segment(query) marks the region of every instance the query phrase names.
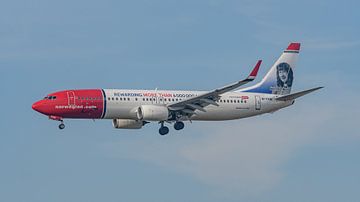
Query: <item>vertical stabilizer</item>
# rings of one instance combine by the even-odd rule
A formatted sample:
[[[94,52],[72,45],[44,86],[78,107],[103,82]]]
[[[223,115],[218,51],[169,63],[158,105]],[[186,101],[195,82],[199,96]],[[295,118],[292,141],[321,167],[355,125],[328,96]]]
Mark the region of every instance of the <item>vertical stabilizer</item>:
[[[290,43],[288,47],[274,64],[261,81],[253,86],[243,89],[238,91],[245,92],[252,92],[263,93],[274,94],[285,95],[290,93],[293,82],[294,76],[294,70],[300,49],[300,43]]]

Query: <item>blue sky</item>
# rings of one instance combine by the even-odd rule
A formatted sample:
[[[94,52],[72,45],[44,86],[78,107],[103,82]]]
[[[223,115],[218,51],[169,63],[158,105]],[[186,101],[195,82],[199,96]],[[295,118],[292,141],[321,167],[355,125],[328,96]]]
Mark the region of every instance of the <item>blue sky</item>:
[[[0,201],[28,202],[87,201],[312,201],[359,201],[360,173],[360,138],[358,126],[360,111],[358,107],[360,38],[358,1],[266,1],[234,1],[206,0],[194,1],[155,0],[127,1],[73,1],[15,0],[2,2],[0,9],[0,85],[2,92],[2,107],[0,145]],[[294,80],[294,91],[319,86],[326,86],[322,90],[298,100],[292,107],[270,114],[248,119],[217,123],[201,122],[186,125],[185,130],[162,137],[157,134],[158,124],[147,125],[143,130],[114,130],[110,120],[66,120],[67,128],[63,132],[57,129],[58,123],[32,111],[31,104],[48,93],[63,89],[86,88],[193,89],[209,90],[243,78],[259,58],[264,60],[259,77],[263,76],[290,41],[301,41],[302,48]]]

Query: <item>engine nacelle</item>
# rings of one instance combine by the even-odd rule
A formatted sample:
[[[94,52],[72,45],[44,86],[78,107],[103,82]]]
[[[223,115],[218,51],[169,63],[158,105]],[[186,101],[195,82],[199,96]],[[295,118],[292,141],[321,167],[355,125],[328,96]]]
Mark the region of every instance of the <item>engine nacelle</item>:
[[[113,127],[117,129],[141,129],[144,124],[144,122],[140,120],[124,119],[113,119],[112,124],[113,122]]]
[[[150,105],[141,105],[137,110],[137,117],[139,120],[152,121],[164,121],[168,120],[169,115],[169,111],[167,107],[166,106]]]

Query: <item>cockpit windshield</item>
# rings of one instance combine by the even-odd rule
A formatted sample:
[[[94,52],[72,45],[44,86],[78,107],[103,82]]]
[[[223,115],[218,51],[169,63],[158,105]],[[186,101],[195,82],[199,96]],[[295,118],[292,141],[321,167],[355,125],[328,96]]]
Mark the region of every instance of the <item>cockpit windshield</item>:
[[[48,96],[44,97],[44,100],[55,100],[56,98],[56,96]]]

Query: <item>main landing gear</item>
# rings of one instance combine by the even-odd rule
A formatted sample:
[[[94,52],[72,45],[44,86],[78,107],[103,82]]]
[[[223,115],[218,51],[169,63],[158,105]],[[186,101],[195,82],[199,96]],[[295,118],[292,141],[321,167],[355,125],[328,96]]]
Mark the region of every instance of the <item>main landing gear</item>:
[[[175,121],[174,128],[176,130],[182,130],[184,127],[184,123],[180,121],[176,122]]]
[[[159,134],[161,135],[165,135],[169,133],[169,128],[165,126],[164,127],[164,122],[161,122],[161,126],[159,130]]]
[[[165,126],[164,127],[164,122],[160,122],[161,124],[161,126],[159,130],[159,134],[162,135],[167,135],[169,132],[169,128]],[[180,121],[176,121],[178,122],[175,122],[174,127],[175,130],[182,130],[184,127],[184,123]]]

